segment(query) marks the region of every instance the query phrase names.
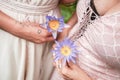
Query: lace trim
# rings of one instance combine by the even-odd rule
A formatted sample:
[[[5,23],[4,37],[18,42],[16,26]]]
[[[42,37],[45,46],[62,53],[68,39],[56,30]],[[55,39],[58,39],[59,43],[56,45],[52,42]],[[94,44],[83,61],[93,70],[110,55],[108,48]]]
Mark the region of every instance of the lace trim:
[[[85,31],[87,30],[87,26],[93,23],[95,19],[97,19],[99,17],[93,10],[90,5],[90,2],[89,2],[85,12],[83,13],[84,15],[81,22],[78,24],[80,25],[78,30],[70,37],[71,39],[71,40],[75,41],[84,35]],[[93,21],[92,18],[95,18]]]

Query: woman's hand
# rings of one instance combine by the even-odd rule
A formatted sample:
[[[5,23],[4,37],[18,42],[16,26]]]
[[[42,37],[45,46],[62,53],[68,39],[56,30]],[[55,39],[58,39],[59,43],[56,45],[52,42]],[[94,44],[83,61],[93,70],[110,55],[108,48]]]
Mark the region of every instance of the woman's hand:
[[[59,68],[59,72],[66,78],[68,78],[72,80],[91,80],[91,79],[83,70],[73,63],[71,62],[69,62],[68,65],[62,66],[63,67]]]
[[[23,22],[19,24],[18,22],[18,26],[22,26],[21,29],[17,32],[18,33],[14,35],[18,35],[17,36],[30,41],[36,43],[43,43],[49,41],[53,41],[54,40],[51,33],[49,33],[46,29],[39,25],[39,24],[27,21],[28,22]]]
[[[91,78],[79,67],[73,63],[71,62],[67,63],[68,65],[63,66],[60,70],[61,70],[61,74],[64,76],[68,77],[73,80],[91,80]]]
[[[0,12],[0,29],[2,29],[9,33],[10,33],[16,36],[30,41],[36,43],[43,43],[49,41],[53,41],[54,39],[52,36],[52,34],[48,32],[45,28],[41,27],[39,24],[27,21],[28,22],[18,22],[12,18],[1,11]]]
[[[71,62],[67,62],[66,65],[62,65],[62,60],[61,60],[54,62],[54,65],[59,73],[61,74],[59,75],[62,75],[65,80],[92,80],[82,69],[75,64]],[[55,58],[55,55],[53,55],[53,58]]]

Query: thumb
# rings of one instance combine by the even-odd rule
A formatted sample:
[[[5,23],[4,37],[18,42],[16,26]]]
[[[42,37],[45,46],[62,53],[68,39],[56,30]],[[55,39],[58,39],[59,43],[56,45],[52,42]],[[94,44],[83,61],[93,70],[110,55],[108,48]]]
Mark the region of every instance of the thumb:
[[[56,46],[55,42],[52,46],[52,47],[54,50]]]
[[[69,67],[72,69],[76,68],[76,65],[72,62],[67,62]]]
[[[73,78],[74,70],[69,67],[66,65],[66,67],[65,65],[63,69],[62,67],[62,74],[67,77],[71,80]]]
[[[64,75],[68,76],[71,71],[70,67],[69,67],[66,65],[65,64],[62,68],[62,71],[61,71],[63,75]]]

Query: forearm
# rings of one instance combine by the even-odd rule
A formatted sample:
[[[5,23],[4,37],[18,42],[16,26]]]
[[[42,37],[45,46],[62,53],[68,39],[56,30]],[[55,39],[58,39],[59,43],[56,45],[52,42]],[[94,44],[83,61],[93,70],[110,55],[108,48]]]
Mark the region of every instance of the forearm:
[[[15,20],[7,15],[0,11],[0,29],[2,29],[8,32],[9,33],[10,33],[22,39],[24,39],[38,44],[50,41],[53,41],[54,40],[51,33],[50,33],[45,29],[41,26],[40,27],[39,23],[30,22],[28,21],[20,22]],[[39,34],[38,31],[41,31]]]
[[[69,26],[68,30],[71,30],[77,22],[77,18],[78,19],[75,11],[72,16],[67,23],[70,27]]]
[[[58,40],[60,41],[64,39],[66,37],[67,37],[70,31],[74,26],[77,22],[77,17],[76,12],[75,12],[72,17],[71,17],[67,23],[69,26],[69,28],[64,28],[63,32],[59,34]]]
[[[63,4],[67,4],[75,2],[77,0],[61,0],[59,1]]]
[[[17,21],[5,14],[1,11],[0,12],[0,29],[2,29],[12,34],[17,35],[17,34],[21,27],[19,23]]]

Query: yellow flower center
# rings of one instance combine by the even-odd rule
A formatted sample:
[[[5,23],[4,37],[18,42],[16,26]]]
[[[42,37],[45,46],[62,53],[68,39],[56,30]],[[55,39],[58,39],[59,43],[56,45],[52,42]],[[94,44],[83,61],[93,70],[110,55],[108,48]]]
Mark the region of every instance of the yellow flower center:
[[[61,51],[61,53],[65,56],[67,56],[71,54],[71,49],[67,46],[63,46],[60,51]]]
[[[59,21],[55,20],[51,20],[50,22],[49,20],[49,25],[52,30],[57,30],[58,29],[60,24],[59,25]]]

